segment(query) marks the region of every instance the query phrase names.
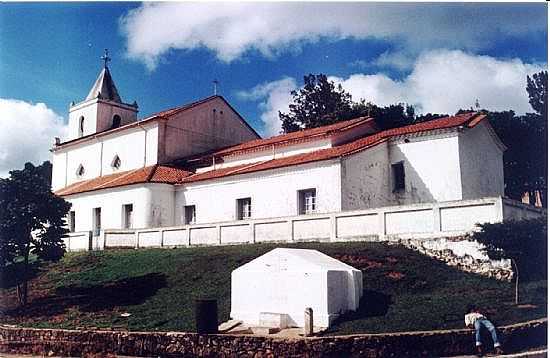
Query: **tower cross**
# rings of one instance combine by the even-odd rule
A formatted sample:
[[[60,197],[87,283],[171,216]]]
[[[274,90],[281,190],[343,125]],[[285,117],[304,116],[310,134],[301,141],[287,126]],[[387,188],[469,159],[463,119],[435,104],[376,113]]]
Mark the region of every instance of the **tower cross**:
[[[108,49],[103,50],[105,51],[103,56],[101,58],[104,62],[104,67],[107,68],[108,66],[108,62],[112,61],[111,60],[111,59],[108,54]]]
[[[216,78],[215,80],[212,81],[214,85],[214,95],[217,95],[219,82]]]

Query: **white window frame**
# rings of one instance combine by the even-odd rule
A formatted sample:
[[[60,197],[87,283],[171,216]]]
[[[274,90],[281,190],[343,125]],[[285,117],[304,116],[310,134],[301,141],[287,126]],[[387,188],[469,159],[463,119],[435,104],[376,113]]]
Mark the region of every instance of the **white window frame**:
[[[251,197],[246,197],[248,198],[243,198],[237,199],[237,220],[244,220],[251,219],[252,217],[252,202]]]
[[[315,214],[317,211],[317,201],[316,188],[310,188],[306,189],[298,190],[298,203],[299,209],[298,211],[299,215],[304,215]]]

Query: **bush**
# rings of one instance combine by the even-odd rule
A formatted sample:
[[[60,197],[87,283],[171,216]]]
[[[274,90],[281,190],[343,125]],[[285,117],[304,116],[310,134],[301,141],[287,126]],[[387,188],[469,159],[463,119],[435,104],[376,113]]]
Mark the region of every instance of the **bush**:
[[[547,277],[547,217],[545,216],[540,218],[520,221],[506,221],[502,223],[490,224],[478,224],[481,230],[472,235],[472,240],[478,241],[486,246],[485,251],[490,259],[513,258],[518,268],[520,279],[523,281],[530,281],[545,278]]]

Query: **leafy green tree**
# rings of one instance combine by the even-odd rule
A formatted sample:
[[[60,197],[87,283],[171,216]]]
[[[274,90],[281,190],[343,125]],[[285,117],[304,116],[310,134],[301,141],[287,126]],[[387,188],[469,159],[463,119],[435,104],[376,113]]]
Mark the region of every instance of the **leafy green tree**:
[[[324,74],[315,75],[311,74],[304,76],[304,86],[300,90],[291,92],[293,103],[289,105],[289,113],[279,113],[279,117],[282,122],[282,129],[286,133],[308,128],[312,128],[326,125],[363,116],[369,116],[374,118],[381,129],[392,128],[409,124],[415,122],[414,107],[401,104],[396,104],[384,107],[380,107],[363,99],[358,102],[353,102],[350,94],[344,90],[340,84],[336,85],[333,81],[329,81]]]
[[[62,238],[67,231],[65,227],[65,217],[70,208],[70,203],[52,193],[50,186],[52,164],[45,161],[41,166],[35,166],[30,163],[26,163],[24,169],[11,171],[8,179],[0,179],[0,268],[4,271],[11,265],[16,276],[18,298],[22,305],[26,305],[28,297],[28,284],[29,260],[32,253],[39,259],[53,261],[59,260],[64,254],[64,244]]]
[[[279,116],[282,123],[282,128],[285,133],[296,131],[305,128],[310,128],[322,126],[334,123],[342,117],[351,112],[352,104],[351,95],[343,90],[341,85],[335,85],[333,81],[328,81],[326,75],[322,74],[316,75],[310,74],[304,77],[304,86],[300,90],[291,92],[293,99],[293,103],[289,105],[290,113],[287,114],[279,112]]]
[[[520,271],[526,280],[546,278],[547,268],[547,217],[520,221],[511,221],[493,224],[478,224],[480,231],[473,234],[471,239],[483,244],[485,246],[483,250],[489,258],[494,260],[505,259],[511,260],[515,278],[515,303],[519,304],[519,283]]]

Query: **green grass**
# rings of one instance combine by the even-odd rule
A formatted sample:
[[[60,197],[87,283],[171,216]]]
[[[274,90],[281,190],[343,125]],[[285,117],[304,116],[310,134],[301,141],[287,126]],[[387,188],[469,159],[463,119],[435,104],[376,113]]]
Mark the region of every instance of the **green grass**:
[[[295,247],[316,249],[329,255],[338,257],[363,271],[365,295],[360,311],[345,316],[331,329],[330,334],[338,334],[463,328],[463,313],[468,304],[475,303],[484,308],[498,326],[546,316],[547,280],[526,283],[521,286],[520,300],[535,307],[519,308],[513,305],[514,293],[512,284],[462,272],[422,255],[399,246],[389,246],[379,243],[303,243],[294,245],[280,244],[261,244],[242,246],[206,247],[173,249],[119,250],[67,255],[61,262],[51,265],[34,279],[31,304],[24,310],[14,309],[7,299],[1,306],[3,313],[0,318],[3,322],[38,327],[74,328],[79,327],[115,327],[133,330],[171,330],[194,331],[194,300],[203,297],[217,298],[220,321],[228,319],[230,308],[230,275],[232,270],[276,247]],[[2,291],[7,296],[14,296],[12,288]],[[119,317],[124,311],[132,315],[127,318]]]

